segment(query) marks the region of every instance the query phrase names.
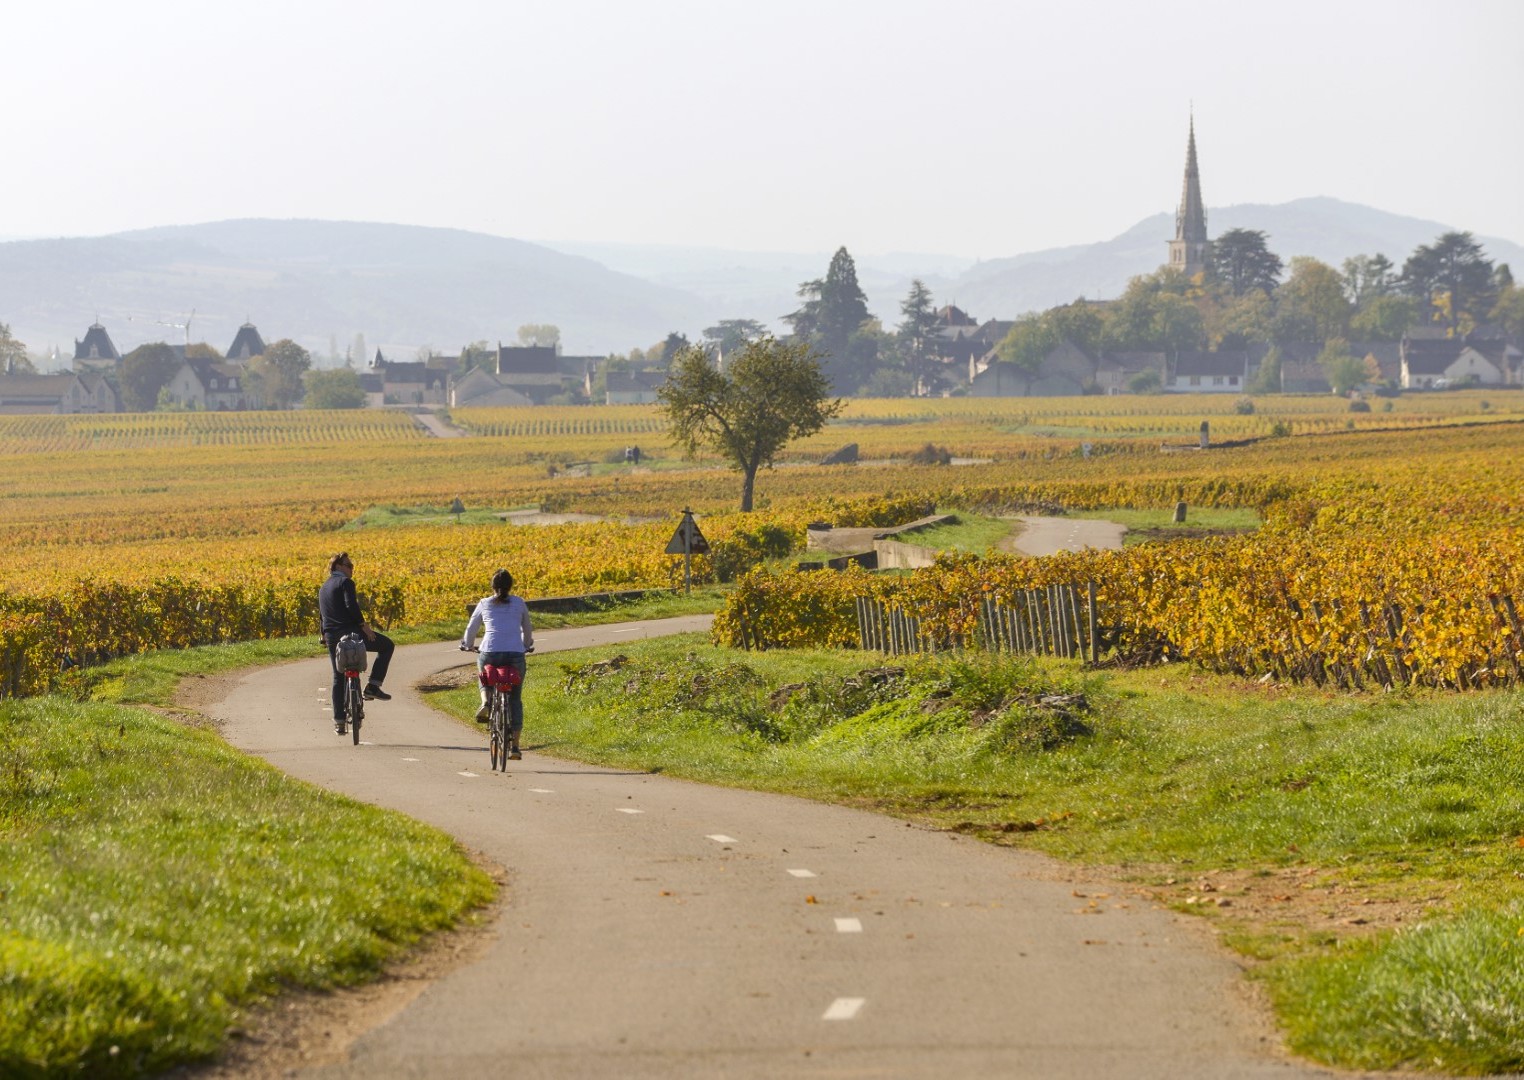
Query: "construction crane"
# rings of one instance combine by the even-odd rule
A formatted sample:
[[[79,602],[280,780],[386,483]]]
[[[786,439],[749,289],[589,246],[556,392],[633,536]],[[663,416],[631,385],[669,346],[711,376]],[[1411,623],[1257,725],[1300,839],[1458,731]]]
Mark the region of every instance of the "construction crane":
[[[168,323],[160,318],[155,318],[154,322],[163,326],[180,331],[186,332],[186,350],[191,346],[191,324],[195,319],[195,308],[191,308],[191,314],[186,315],[186,320],[181,323]]]

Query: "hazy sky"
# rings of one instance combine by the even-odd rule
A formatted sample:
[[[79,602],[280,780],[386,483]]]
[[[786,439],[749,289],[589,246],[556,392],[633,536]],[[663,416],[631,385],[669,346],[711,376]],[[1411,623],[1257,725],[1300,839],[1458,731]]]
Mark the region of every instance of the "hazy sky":
[[[0,236],[81,235],[236,217],[310,217],[450,226],[533,240],[632,242],[798,251],[916,251],[990,257],[1107,238],[1178,201],[1188,118],[1193,103],[1208,206],[1327,195],[1524,242],[1524,3],[1519,0],[1282,0],[1269,4],[1024,0],[644,0],[430,0],[265,0],[258,4],[46,0],[9,7],[0,85],[6,158]]]

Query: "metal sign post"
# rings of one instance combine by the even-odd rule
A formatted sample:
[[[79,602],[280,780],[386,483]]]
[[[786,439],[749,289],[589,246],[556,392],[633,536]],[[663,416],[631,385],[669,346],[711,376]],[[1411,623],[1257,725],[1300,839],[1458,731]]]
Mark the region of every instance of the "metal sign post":
[[[684,509],[683,517],[665,550],[666,554],[681,554],[684,558],[684,573],[685,593],[691,592],[691,559],[694,554],[708,554],[710,549],[707,541],[703,536],[695,521],[691,510]]]

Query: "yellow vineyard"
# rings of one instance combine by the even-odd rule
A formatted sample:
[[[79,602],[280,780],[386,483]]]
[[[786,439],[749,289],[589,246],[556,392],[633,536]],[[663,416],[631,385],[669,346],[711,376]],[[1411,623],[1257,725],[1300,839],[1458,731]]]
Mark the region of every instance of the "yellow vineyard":
[[[1269,523],[1260,536],[1055,560],[960,563],[904,581],[835,575],[752,581],[737,596],[777,624],[777,641],[842,639],[840,599],[853,592],[895,590],[953,631],[969,620],[964,599],[1059,576],[1099,582],[1108,611],[1134,635],[1121,644],[1188,657],[1225,670],[1258,670],[1271,656],[1314,654],[1323,671],[1355,670],[1353,648],[1398,650],[1446,686],[1492,682],[1512,671],[1507,612],[1490,598],[1524,593],[1515,578],[1524,476],[1524,394],[1501,391],[1406,396],[1355,414],[1336,398],[1257,398],[1249,415],[1232,398],[1194,397],[850,402],[840,422],[794,446],[759,481],[759,513],[734,516],[740,479],[715,459],[686,463],[670,447],[654,407],[462,410],[453,419],[470,437],[431,439],[406,415],[389,411],[0,418],[0,543],[0,687],[12,694],[46,684],[62,659],[211,640],[311,632],[315,589],[332,550],[353,552],[360,584],[388,619],[413,623],[456,617],[497,565],[510,566],[528,596],[671,585],[677,567],[662,549],[683,507],[697,510],[717,553],[699,573],[732,572],[770,548],[762,534],[771,525],[797,543],[807,521],[888,524],[932,506],[973,509],[1222,506],[1260,508]],[[432,523],[386,528],[353,527],[372,506],[447,508],[456,497],[471,511],[529,507],[602,516],[607,520],[560,525],[456,524],[442,511]],[[1404,633],[1372,643],[1362,620],[1389,621],[1397,603]],[[914,466],[909,458],[929,442],[966,463]],[[858,443],[860,465],[821,467],[813,462],[848,443]],[[1222,449],[1192,450],[1203,419]],[[622,464],[623,446],[642,446],[640,467]]]

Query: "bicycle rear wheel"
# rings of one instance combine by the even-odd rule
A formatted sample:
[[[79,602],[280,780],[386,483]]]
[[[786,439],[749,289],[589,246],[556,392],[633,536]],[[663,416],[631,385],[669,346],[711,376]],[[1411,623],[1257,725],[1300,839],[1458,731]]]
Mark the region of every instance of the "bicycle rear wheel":
[[[363,718],[363,698],[359,680],[356,676],[348,679],[347,706],[353,745],[358,745],[360,741],[360,729]]]

